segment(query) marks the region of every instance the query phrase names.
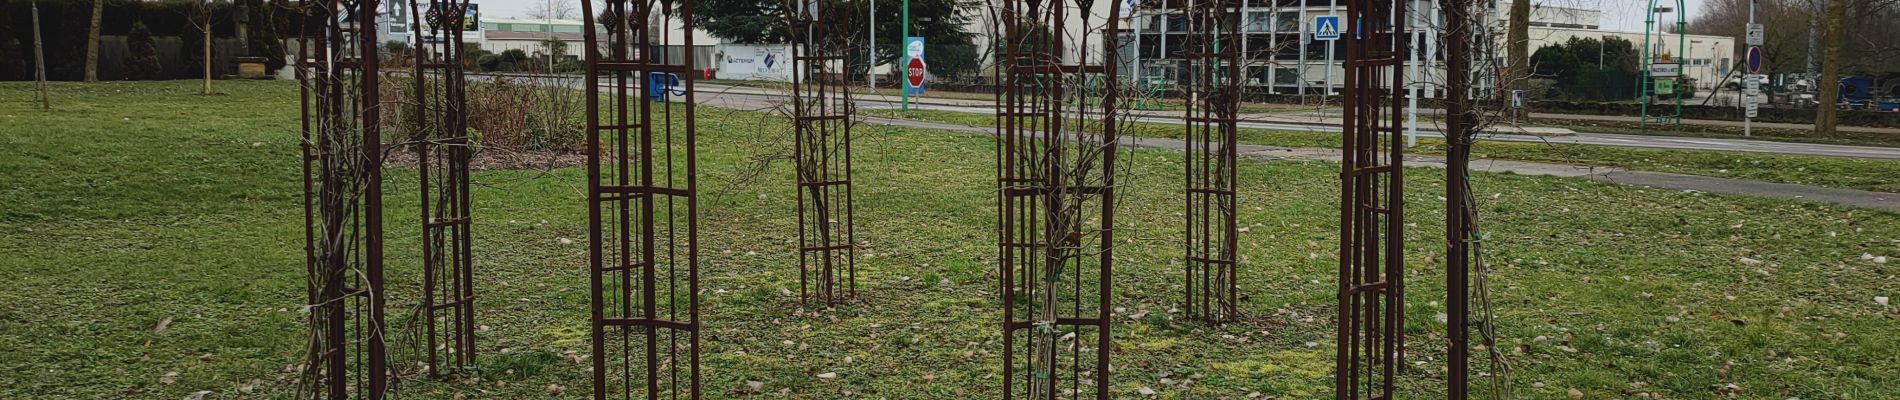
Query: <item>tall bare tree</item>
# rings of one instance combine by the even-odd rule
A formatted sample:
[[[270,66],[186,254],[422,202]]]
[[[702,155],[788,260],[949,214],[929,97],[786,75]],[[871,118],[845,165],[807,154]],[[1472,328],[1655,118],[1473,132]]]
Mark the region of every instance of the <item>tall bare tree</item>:
[[[569,0],[544,0],[537,4],[529,11],[528,16],[534,19],[573,19],[577,17],[578,13],[576,4]]]
[[[1511,0],[1508,16],[1506,39],[1507,55],[1508,59],[1505,74],[1499,82],[1509,84],[1505,88],[1519,90],[1526,89],[1529,73],[1529,60],[1530,56],[1528,27],[1531,13],[1530,0]]]
[[[97,70],[98,56],[100,44],[102,17],[105,0],[95,0],[90,21],[90,27],[87,45],[83,81],[88,82],[97,82]]]
[[[208,95],[213,94],[212,85],[212,50],[214,42],[212,33],[214,21],[214,14],[211,2],[217,0],[195,0],[187,12],[187,21],[202,34],[202,54],[201,62],[203,74],[201,94]]]
[[[1827,5],[1827,16],[1824,20],[1823,55],[1821,77],[1817,84],[1820,90],[1818,97],[1819,104],[1815,118],[1816,134],[1825,137],[1834,136],[1838,122],[1838,105],[1841,56],[1841,47],[1843,43],[1843,21],[1846,16],[1847,0],[1830,0]]]

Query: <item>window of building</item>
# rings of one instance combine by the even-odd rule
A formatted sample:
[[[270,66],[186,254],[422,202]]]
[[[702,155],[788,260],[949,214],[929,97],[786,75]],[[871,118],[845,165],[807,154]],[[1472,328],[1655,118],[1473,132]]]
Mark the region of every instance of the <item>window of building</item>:
[[[1271,19],[1273,14],[1265,12],[1248,12],[1247,15],[1245,31],[1250,32],[1270,32],[1273,28]]]
[[[1270,35],[1262,34],[1248,34],[1245,44],[1246,48],[1245,58],[1264,59],[1270,57],[1272,40]]]
[[[1301,32],[1301,24],[1298,12],[1280,12],[1277,19],[1278,32]]]
[[[1250,85],[1264,85],[1272,82],[1271,74],[1273,70],[1268,66],[1261,65],[1259,66],[1250,66],[1246,68],[1247,78],[1245,84]]]
[[[1276,67],[1273,79],[1273,82],[1278,85],[1286,85],[1293,86],[1298,84],[1299,77],[1296,69],[1285,67]]]

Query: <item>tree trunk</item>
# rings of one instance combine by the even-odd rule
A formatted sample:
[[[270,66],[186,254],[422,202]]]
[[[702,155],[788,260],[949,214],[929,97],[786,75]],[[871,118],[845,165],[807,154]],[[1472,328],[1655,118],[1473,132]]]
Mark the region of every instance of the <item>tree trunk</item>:
[[[1529,41],[1528,28],[1530,13],[1530,0],[1512,0],[1508,14],[1506,45],[1507,49],[1507,66],[1505,75],[1501,79],[1501,86],[1511,89],[1522,90],[1528,86],[1529,66],[1529,52],[1528,45]]]
[[[1838,123],[1838,98],[1840,94],[1840,53],[1843,41],[1842,22],[1845,18],[1847,0],[1830,0],[1828,4],[1822,48],[1823,52],[1821,78],[1815,83],[1819,86],[1818,103],[1815,120],[1816,134],[1825,137],[1833,137],[1836,133],[1836,127]]]
[[[91,15],[90,26],[86,51],[83,81],[88,82],[97,82],[98,56],[100,45],[102,17],[105,0],[94,0],[94,7]]]
[[[206,16],[205,23],[202,30],[203,38],[203,81],[202,94],[208,95],[212,93],[212,55],[213,39],[211,33],[211,23],[208,10]]]

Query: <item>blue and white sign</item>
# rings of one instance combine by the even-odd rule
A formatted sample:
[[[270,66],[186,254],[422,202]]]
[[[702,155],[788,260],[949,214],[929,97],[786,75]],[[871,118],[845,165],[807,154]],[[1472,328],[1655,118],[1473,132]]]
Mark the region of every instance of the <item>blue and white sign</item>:
[[[1337,16],[1317,16],[1313,21],[1313,36],[1314,40],[1329,41],[1340,39],[1340,18]]]
[[[905,39],[905,50],[908,60],[904,63],[905,73],[905,91],[911,95],[923,95],[926,72],[926,67],[924,53],[925,45],[923,37],[912,36]]]

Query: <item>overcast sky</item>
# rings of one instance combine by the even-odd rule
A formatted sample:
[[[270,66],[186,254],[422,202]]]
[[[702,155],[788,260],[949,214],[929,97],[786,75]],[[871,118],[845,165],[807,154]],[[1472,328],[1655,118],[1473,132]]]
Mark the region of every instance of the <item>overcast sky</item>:
[[[1642,31],[1646,18],[1644,10],[1648,7],[1648,1],[1640,0],[1533,0],[1533,4],[1547,4],[1563,7],[1596,8],[1603,12],[1601,23],[1603,29],[1622,31]],[[1689,22],[1694,20],[1707,0],[1682,0],[1687,12],[1686,18]],[[1675,16],[1670,13],[1658,17],[1658,23],[1675,22]],[[1666,4],[1673,9],[1675,0],[1657,0],[1658,6]]]
[[[1649,0],[1532,0],[1533,4],[1591,9],[1597,9],[1603,12],[1601,23],[1602,29],[1622,31],[1642,31],[1645,19],[1644,9],[1648,7]],[[484,16],[490,17],[511,18],[525,17],[547,0],[473,0],[480,4]],[[1689,13],[1687,18],[1692,21],[1707,0],[1682,0]],[[1675,0],[1655,0],[1660,4],[1667,4],[1673,7]],[[1674,17],[1666,16],[1662,20],[1673,21]]]

